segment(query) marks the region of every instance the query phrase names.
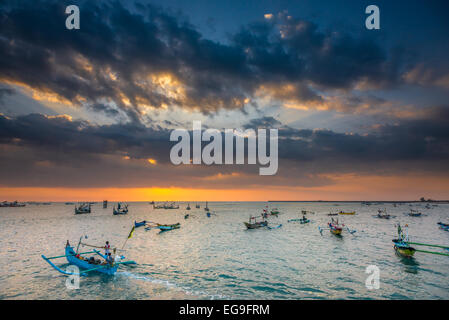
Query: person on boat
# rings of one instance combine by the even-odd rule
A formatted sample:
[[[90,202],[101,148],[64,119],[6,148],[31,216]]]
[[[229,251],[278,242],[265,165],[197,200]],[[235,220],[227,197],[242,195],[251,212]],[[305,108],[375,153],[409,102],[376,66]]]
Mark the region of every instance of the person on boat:
[[[398,229],[397,227],[398,235],[398,240],[402,241],[404,236],[403,237],[402,229],[399,223],[398,224]]]
[[[105,250],[105,256],[109,256],[107,255],[110,254],[110,248],[109,241],[106,241],[106,244],[104,248]]]
[[[66,247],[70,247],[69,239],[68,241],[67,239]]]
[[[111,265],[113,264],[114,260],[110,252],[107,254],[107,256],[106,261]]]

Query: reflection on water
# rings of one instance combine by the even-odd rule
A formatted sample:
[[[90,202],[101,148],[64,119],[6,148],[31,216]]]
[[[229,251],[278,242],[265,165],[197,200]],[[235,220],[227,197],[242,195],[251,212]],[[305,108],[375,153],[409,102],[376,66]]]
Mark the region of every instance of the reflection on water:
[[[260,214],[266,203],[243,203],[221,202],[208,204],[213,213],[209,219],[202,209],[191,208],[189,218],[185,219],[186,210],[155,210],[147,203],[130,203],[128,215],[112,216],[112,202],[106,210],[99,204],[92,205],[92,214],[73,215],[73,207],[58,203],[47,206],[27,206],[23,208],[0,208],[0,299],[449,299],[449,258],[417,252],[412,260],[397,256],[390,242],[396,234],[395,223],[408,224],[412,241],[445,245],[449,244],[449,233],[437,228],[437,221],[447,221],[449,205],[444,205],[425,211],[427,215],[418,219],[403,215],[408,205],[394,207],[388,204],[364,206],[359,203],[338,203],[338,210],[357,210],[356,216],[338,216],[339,220],[352,230],[358,230],[352,235],[345,230],[340,238],[325,230],[320,234],[317,226],[325,226],[330,219],[327,214],[336,208],[332,203],[275,203],[281,214],[271,219],[273,227],[282,224],[282,228],[270,229],[265,228],[247,231],[243,223],[251,215]],[[181,229],[160,233],[156,230],[136,229],[132,238],[127,241],[124,254],[126,258],[138,262],[137,266],[121,266],[115,276],[93,273],[81,279],[79,290],[68,290],[65,286],[65,278],[50,267],[39,255],[44,254],[49,256],[63,254],[66,239],[76,245],[81,235],[88,235],[87,242],[101,245],[107,240],[115,247],[122,247],[135,221],[145,220],[166,224],[181,223]],[[369,290],[365,287],[366,269],[371,264],[380,268],[380,290]],[[287,223],[288,219],[300,218],[300,210],[314,211],[309,224]],[[388,220],[372,218],[379,208],[385,208],[397,218]],[[62,258],[58,263],[67,265]],[[185,208],[187,204],[181,203],[180,207]]]

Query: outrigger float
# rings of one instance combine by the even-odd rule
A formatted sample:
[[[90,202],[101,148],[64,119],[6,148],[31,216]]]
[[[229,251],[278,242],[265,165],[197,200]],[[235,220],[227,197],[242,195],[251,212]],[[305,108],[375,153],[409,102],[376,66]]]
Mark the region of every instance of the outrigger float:
[[[330,232],[331,233],[337,236],[342,236],[342,231],[345,230],[351,234],[353,234],[357,231],[355,230],[351,230],[343,224],[340,225],[338,219],[334,220],[334,218],[331,218],[331,222],[328,223],[326,227],[318,227],[320,233],[322,236],[322,231],[325,230],[329,230]]]
[[[398,238],[392,240],[394,244],[394,249],[396,253],[400,256],[407,258],[411,258],[414,256],[415,252],[419,252],[440,255],[449,256],[449,254],[447,253],[434,251],[430,251],[417,249],[410,245],[420,246],[424,246],[444,249],[449,250],[448,246],[437,245],[433,244],[428,244],[413,242],[409,241],[408,229],[408,225],[405,225],[405,232],[406,230],[405,236],[403,230],[399,223],[397,226]]]
[[[65,275],[75,275],[84,276],[94,271],[109,275],[114,275],[120,265],[125,265],[136,264],[136,261],[119,261],[124,258],[123,256],[119,257],[118,256],[114,259],[109,258],[98,251],[94,249],[94,250],[86,252],[78,252],[79,245],[81,244],[81,238],[76,252],[67,240],[67,243],[65,249],[65,254],[60,256],[48,257],[41,255],[44,260],[57,271]],[[70,265],[74,265],[81,269],[79,273],[69,272],[63,270],[52,262],[53,259],[63,258],[65,257]],[[95,255],[97,255],[102,259],[95,259]],[[89,257],[85,255],[89,254],[94,254]]]

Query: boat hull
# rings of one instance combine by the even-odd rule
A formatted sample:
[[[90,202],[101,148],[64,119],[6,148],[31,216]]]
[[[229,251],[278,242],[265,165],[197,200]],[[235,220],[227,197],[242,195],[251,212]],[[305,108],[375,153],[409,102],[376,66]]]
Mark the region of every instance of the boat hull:
[[[400,241],[396,239],[394,241],[393,239],[394,245],[394,249],[397,254],[403,257],[412,258],[416,251],[416,249],[410,246],[406,243]]]
[[[268,223],[266,222],[262,222],[252,223],[244,222],[244,224],[247,228],[248,229],[255,229],[263,227],[266,227]]]
[[[73,248],[74,247],[65,247],[65,252],[67,260],[70,264],[75,265],[81,269],[87,270],[96,268],[100,269],[94,271],[110,275],[114,275],[116,272],[118,268],[118,266],[105,266],[104,268],[100,268],[103,264],[92,264],[87,261],[83,260],[80,259],[75,256],[75,252]]]
[[[332,234],[339,236],[341,236],[342,232],[342,228],[334,225],[330,223],[329,225],[329,229]]]
[[[337,213],[340,215],[355,215],[355,212],[341,212]]]

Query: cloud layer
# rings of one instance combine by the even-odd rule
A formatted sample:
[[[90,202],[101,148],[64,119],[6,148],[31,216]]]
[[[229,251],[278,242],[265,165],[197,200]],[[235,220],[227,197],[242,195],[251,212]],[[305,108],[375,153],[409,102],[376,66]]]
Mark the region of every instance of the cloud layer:
[[[139,122],[147,109],[170,108],[174,106],[209,113],[222,109],[241,109],[248,103],[256,104],[258,96],[267,94],[280,101],[319,102],[323,100],[323,90],[350,90],[360,83],[377,87],[395,84],[401,79],[401,65],[398,52],[388,53],[375,40],[333,31],[323,32],[312,22],[296,19],[284,13],[244,26],[224,44],[205,39],[197,29],[186,21],[155,6],[137,4],[131,8],[124,7],[119,1],[81,1],[82,25],[80,30],[65,30],[65,1],[38,0],[23,6],[14,1],[4,1],[0,7],[0,81],[27,86],[35,90],[37,98],[51,95],[59,102],[86,106],[92,110],[103,112],[112,117],[117,115],[118,109],[124,112],[130,121]]]

